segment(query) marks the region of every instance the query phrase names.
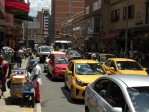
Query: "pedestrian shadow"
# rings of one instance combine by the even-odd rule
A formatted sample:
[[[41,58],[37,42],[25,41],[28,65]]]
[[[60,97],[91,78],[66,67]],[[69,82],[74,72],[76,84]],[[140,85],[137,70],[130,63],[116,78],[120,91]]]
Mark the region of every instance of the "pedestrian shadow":
[[[61,89],[65,97],[63,97],[61,98],[66,98],[68,102],[73,104],[80,105],[84,105],[84,100],[79,100],[73,99],[72,101],[69,90],[67,88],[63,87],[61,87]]]
[[[20,106],[22,100],[20,99],[15,99],[11,97],[6,97],[8,98],[4,98],[5,104],[8,105],[15,105]]]

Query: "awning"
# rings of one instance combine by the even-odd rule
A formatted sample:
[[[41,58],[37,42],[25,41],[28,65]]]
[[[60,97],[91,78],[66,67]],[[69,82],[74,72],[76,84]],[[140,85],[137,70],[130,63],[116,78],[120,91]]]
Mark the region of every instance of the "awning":
[[[110,33],[102,36],[99,38],[102,40],[108,40],[115,39],[117,37],[117,33],[115,31],[114,33]]]

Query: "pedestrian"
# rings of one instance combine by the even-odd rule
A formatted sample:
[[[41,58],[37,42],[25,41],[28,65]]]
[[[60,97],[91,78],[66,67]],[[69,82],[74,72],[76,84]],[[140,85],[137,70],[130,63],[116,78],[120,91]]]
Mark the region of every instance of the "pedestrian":
[[[24,51],[20,48],[18,50],[17,48],[16,55],[17,67],[20,68],[21,68],[22,60]]]
[[[4,98],[4,93],[6,90],[6,79],[8,76],[9,70],[9,66],[8,62],[4,59],[4,55],[2,54],[0,54],[0,78],[2,86],[1,92],[2,91],[0,96],[0,100],[3,96]]]
[[[2,49],[2,52],[6,61],[8,62],[9,66],[9,71],[8,76],[9,74],[8,78],[10,76],[12,67],[12,58],[14,54],[15,51],[10,47],[6,46],[5,45]]]
[[[31,72],[31,80],[34,87],[35,93],[35,103],[40,103],[40,85],[42,84],[40,76],[41,74],[41,67],[39,66],[37,61],[35,60],[31,60],[30,62],[30,66],[33,68]]]

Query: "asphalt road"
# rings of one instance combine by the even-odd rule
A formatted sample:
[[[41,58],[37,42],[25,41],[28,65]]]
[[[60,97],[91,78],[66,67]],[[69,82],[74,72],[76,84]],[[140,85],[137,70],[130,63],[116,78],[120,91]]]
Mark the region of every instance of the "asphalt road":
[[[52,82],[50,76],[46,75],[48,74],[43,72],[41,76],[41,77],[43,84],[41,86],[41,104],[42,112],[85,112],[84,107],[84,101],[76,100],[78,101],[71,101],[70,99],[70,95],[68,90],[64,88],[64,84],[63,80],[57,80],[53,82],[53,80]],[[41,67],[43,71],[43,64],[39,64]]]

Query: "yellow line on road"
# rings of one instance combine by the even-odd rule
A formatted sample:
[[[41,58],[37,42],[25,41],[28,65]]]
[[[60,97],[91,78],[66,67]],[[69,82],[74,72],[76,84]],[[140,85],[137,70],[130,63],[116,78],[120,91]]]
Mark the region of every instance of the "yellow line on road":
[[[33,112],[34,110],[34,108],[23,108],[23,112]]]

